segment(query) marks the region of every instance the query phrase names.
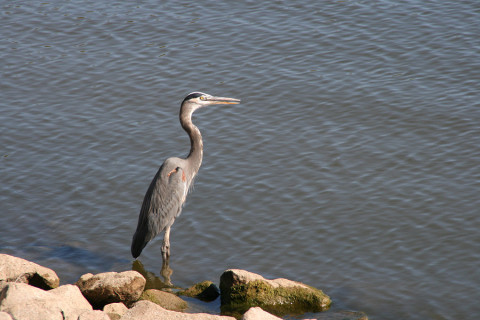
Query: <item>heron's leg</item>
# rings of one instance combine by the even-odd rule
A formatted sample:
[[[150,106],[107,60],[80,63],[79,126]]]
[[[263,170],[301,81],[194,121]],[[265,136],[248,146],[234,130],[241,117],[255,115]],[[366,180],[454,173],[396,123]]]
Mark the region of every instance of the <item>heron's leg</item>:
[[[170,226],[168,226],[167,228],[166,226],[163,242],[161,250],[162,252],[162,257],[164,261],[167,261],[169,259],[170,255],[170,243],[169,239],[170,233]]]

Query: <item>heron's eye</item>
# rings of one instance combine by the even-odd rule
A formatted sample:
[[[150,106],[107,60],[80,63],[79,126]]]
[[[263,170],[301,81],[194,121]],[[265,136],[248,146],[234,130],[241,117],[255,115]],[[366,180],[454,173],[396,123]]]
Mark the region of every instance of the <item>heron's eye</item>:
[[[206,100],[206,97],[204,96],[200,96],[201,101],[202,100]]]

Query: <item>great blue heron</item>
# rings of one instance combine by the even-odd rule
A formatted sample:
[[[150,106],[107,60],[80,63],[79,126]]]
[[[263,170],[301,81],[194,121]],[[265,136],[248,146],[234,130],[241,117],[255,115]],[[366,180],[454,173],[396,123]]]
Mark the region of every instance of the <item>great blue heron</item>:
[[[191,118],[194,111],[205,106],[219,104],[238,104],[241,100],[224,97],[216,97],[200,92],[193,92],[186,96],[181,105],[179,117],[182,128],[189,134],[191,146],[190,151],[186,159],[174,157],[166,159],[153,179],[145,195],[139,216],[137,228],[133,237],[131,248],[131,252],[134,258],[138,258],[146,244],[159,233],[165,230],[163,242],[161,249],[163,261],[167,261],[170,255],[170,244],[169,239],[171,226],[180,214],[188,192],[201,165],[203,154],[203,143],[200,131],[192,122]]]

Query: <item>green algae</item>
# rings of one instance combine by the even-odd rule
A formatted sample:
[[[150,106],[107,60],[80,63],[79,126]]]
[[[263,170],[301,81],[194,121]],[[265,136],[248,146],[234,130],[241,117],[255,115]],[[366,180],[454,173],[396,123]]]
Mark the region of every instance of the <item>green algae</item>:
[[[140,300],[147,300],[159,305],[164,308],[169,310],[178,311],[184,311],[188,306],[187,302],[173,294],[159,290],[155,289],[148,289],[143,292],[139,299]]]
[[[198,283],[191,287],[187,289],[178,292],[175,294],[196,298],[207,302],[214,301],[220,295],[218,287],[214,283],[210,281],[204,281],[199,283]]]
[[[327,310],[331,303],[330,298],[320,290],[309,286],[274,287],[266,282],[261,280],[255,280],[247,283],[235,284],[231,286],[227,292],[222,292],[222,299],[221,304],[222,314],[230,314],[235,316],[238,313],[242,313],[254,306],[258,306],[267,311],[278,315],[289,314],[301,314],[307,312],[319,312]]]

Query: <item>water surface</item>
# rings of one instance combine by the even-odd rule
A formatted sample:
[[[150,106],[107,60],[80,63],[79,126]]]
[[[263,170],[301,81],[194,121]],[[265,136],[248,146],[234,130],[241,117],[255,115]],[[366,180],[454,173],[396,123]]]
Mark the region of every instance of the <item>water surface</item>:
[[[480,7],[477,1],[350,1],[293,3],[282,1],[267,3],[227,1],[213,4],[203,0],[192,3],[140,1],[129,3],[58,1],[35,3],[16,1],[1,4],[2,34],[0,41],[0,147],[0,252],[23,257],[56,270],[64,284],[75,282],[83,273],[130,269],[132,264],[130,245],[144,193],[164,158],[187,155],[189,141],[178,122],[178,107],[185,95],[194,90],[243,99],[241,105],[212,107],[198,111],[193,118],[204,136],[204,160],[192,194],[172,231],[172,282],[183,287],[206,279],[217,281],[225,268],[242,268],[270,277],[285,277],[319,287],[333,298],[332,310],[362,310],[372,319],[466,319],[480,315],[477,299],[480,275],[479,233],[480,151]],[[158,274],[161,266],[160,239],[150,243],[140,258],[147,269]]]

